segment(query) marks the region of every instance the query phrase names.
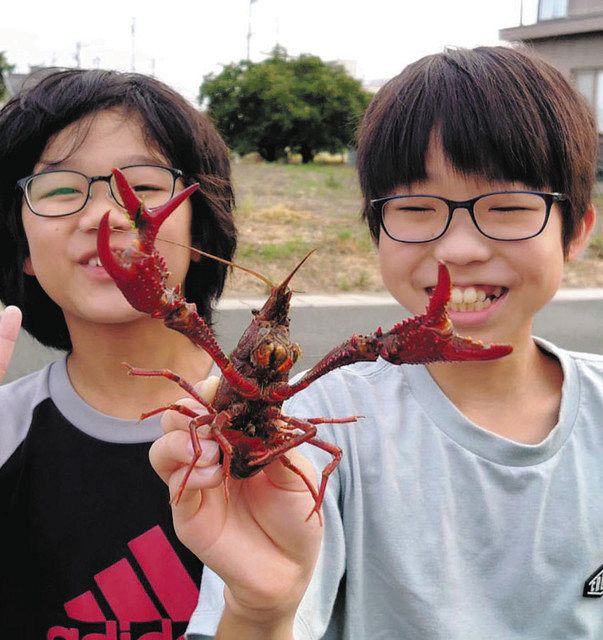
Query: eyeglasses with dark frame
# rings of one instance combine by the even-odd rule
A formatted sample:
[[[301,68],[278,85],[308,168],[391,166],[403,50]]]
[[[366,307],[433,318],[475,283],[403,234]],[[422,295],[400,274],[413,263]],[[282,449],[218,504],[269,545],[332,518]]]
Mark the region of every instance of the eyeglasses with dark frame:
[[[500,191],[480,195],[465,201],[454,201],[439,196],[419,194],[390,196],[370,200],[371,205],[380,212],[380,224],[387,235],[393,240],[405,243],[424,243],[433,241],[443,236],[449,228],[454,212],[458,209],[466,209],[474,225],[482,235],[493,240],[514,241],[530,239],[540,234],[547,225],[553,204],[568,201],[567,196],[561,193],[552,193],[536,191]]]
[[[36,215],[43,217],[65,217],[79,212],[85,207],[91,196],[92,185],[97,182],[106,182],[111,196],[120,207],[124,207],[119,197],[119,193],[112,174],[90,177],[78,171],[57,169],[42,172],[25,177],[16,182],[16,186],[22,190],[29,209]],[[130,184],[149,208],[154,208],[166,203],[174,194],[177,180],[184,177],[183,171],[175,168],[161,165],[137,164],[119,167]]]

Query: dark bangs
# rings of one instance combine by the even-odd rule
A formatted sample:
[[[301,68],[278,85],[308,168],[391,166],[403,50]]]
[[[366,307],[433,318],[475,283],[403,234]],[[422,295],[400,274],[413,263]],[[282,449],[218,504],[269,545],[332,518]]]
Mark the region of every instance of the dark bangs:
[[[472,50],[451,50],[424,58],[411,65],[381,89],[368,109],[360,130],[357,161],[361,185],[365,199],[364,214],[375,241],[379,235],[379,217],[370,207],[369,199],[387,195],[399,185],[408,185],[426,178],[425,161],[430,140],[436,135],[448,160],[460,172],[467,175],[473,174],[495,181],[519,181],[535,189],[548,189],[565,193],[570,199],[563,218],[563,241],[565,247],[589,203],[596,169],[597,134],[594,119],[584,100],[568,83],[559,72],[546,63],[519,50],[503,47],[485,47]]]

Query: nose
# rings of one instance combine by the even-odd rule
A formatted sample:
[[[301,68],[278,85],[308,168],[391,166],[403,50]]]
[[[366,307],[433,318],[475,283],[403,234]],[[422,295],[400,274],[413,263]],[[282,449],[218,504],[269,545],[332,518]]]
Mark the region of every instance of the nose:
[[[110,226],[115,229],[126,230],[130,228],[130,221],[127,213],[115,200],[111,192],[108,182],[98,182],[90,185],[90,196],[83,210],[80,212],[78,220],[80,230],[85,231],[96,231],[103,215],[110,210]]]
[[[463,208],[456,208],[449,226],[445,234],[434,242],[434,255],[438,260],[453,264],[464,265],[473,262],[483,262],[491,256],[492,241],[482,235],[473,222],[468,210]]]

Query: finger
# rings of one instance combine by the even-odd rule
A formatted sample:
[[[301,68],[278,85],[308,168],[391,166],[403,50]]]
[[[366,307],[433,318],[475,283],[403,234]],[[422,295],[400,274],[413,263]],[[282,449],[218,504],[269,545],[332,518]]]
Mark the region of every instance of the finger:
[[[175,498],[180,490],[181,479],[175,475],[170,481],[169,486],[174,523],[177,535],[185,542],[188,533],[184,527],[188,524],[196,522],[194,526],[194,542],[197,547],[196,554],[199,550],[198,545],[203,545],[203,538],[216,539],[216,528],[223,526],[226,508],[226,504],[221,473],[217,473],[214,479],[213,486],[200,490],[193,488],[195,480],[191,474],[192,483],[188,483],[176,502]],[[198,530],[200,514],[203,519],[202,530]],[[190,537],[186,544],[192,549]]]
[[[8,306],[0,316],[0,381],[3,379],[9,365],[15,346],[21,324],[22,316],[20,309],[14,306]]]
[[[196,467],[191,471],[186,479],[189,467],[187,466],[180,468],[170,476],[167,483],[170,490],[170,496],[174,505],[180,505],[182,500],[191,498],[192,494],[218,487],[222,484],[222,471],[220,465],[212,465],[212,466],[200,468]],[[185,489],[180,493],[180,498],[177,503],[174,501],[180,490],[186,477]]]
[[[174,431],[166,434],[154,442],[149,451],[149,459],[156,473],[167,483],[172,475],[182,468],[188,468],[193,459],[194,452],[189,433],[179,431]],[[219,445],[213,440],[204,440],[201,445],[201,455],[194,465],[198,468],[216,466],[219,461]]]
[[[201,381],[195,385],[195,389],[204,400],[209,403],[213,403],[214,398],[220,381],[220,377],[211,375],[205,379]]]

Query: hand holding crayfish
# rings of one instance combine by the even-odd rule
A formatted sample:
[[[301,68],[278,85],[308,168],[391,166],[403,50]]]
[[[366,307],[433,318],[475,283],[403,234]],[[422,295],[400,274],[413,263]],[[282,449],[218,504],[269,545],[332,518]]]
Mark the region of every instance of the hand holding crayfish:
[[[317,517],[305,522],[315,502],[299,476],[277,462],[268,465],[259,473],[243,480],[231,481],[228,501],[222,487],[222,474],[217,443],[207,438],[209,429],[202,426],[199,430],[202,453],[187,481],[178,503],[172,502],[175,529],[181,540],[209,566],[223,578],[228,586],[226,596],[229,607],[239,615],[261,622],[264,616],[273,622],[275,618],[290,623],[312,572],[319,549],[322,530]],[[170,495],[176,496],[193,456],[187,417],[175,411],[167,411],[161,419],[165,435],[153,444],[150,454],[151,464],[170,489]],[[211,402],[218,384],[218,378],[211,377],[194,387],[204,400]],[[298,468],[311,477],[315,475],[308,461],[293,450],[288,455]],[[178,402],[203,414],[204,408],[189,397]]]

